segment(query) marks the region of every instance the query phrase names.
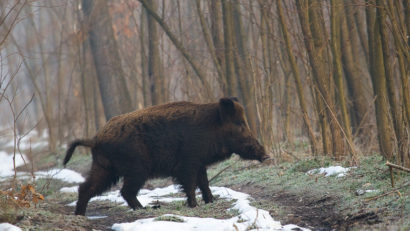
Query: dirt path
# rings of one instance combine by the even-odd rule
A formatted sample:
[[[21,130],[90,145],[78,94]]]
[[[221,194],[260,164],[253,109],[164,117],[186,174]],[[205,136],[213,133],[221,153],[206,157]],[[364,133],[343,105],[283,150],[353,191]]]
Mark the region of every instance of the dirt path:
[[[379,223],[380,221],[379,216],[382,211],[377,212],[360,212],[353,214],[344,215],[337,212],[335,208],[336,204],[340,202],[339,198],[328,195],[320,196],[316,195],[312,195],[307,192],[301,192],[298,194],[288,192],[283,190],[279,191],[275,191],[262,187],[251,185],[247,185],[240,187],[233,187],[233,189],[244,192],[250,195],[255,199],[255,203],[261,207],[268,210],[274,219],[281,221],[282,225],[289,224],[293,224],[313,230],[318,231],[345,230],[349,230],[353,227],[357,228]]]

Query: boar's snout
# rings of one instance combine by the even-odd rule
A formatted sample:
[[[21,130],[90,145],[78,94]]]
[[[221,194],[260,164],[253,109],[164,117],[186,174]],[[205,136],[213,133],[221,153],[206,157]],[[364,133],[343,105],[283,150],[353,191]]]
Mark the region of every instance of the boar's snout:
[[[265,161],[265,160],[270,158],[269,155],[267,155],[264,147],[256,140],[252,141],[254,142],[251,142],[243,144],[243,149],[238,152],[239,155],[244,159],[257,160],[261,162]]]

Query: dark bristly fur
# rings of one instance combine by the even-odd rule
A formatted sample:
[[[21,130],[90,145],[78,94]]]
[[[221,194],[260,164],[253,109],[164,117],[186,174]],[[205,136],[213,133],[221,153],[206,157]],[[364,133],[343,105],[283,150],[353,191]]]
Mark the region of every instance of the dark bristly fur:
[[[204,201],[208,203],[213,201],[206,172],[206,167],[214,163],[228,158],[235,153],[246,159],[263,161],[268,158],[264,148],[254,137],[248,127],[242,106],[232,98],[222,98],[218,103],[202,104],[196,104],[189,102],[176,102],[150,107],[114,117],[99,131],[93,139],[82,139],[73,141],[67,151],[64,161],[64,166],[69,161],[76,147],[80,145],[91,147],[93,160],[90,173],[86,181],[80,185],[78,198],[75,214],[84,215],[89,200],[94,196],[100,194],[108,189],[121,177],[125,180],[120,193],[131,208],[135,209],[142,206],[136,197],[147,179],[158,177],[173,177],[182,187],[187,196],[189,206],[194,208],[197,204],[195,194],[196,187],[200,188]]]

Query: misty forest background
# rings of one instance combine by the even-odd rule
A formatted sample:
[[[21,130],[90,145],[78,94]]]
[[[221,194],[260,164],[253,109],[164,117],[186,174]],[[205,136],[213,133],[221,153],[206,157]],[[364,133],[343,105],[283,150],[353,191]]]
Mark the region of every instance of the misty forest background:
[[[222,96],[236,96],[245,107],[250,127],[272,154],[276,161],[286,160],[286,156],[298,159],[303,154],[329,156],[338,160],[351,160],[354,164],[360,155],[379,153],[387,159],[404,166],[410,167],[410,98],[409,81],[410,51],[409,47],[410,15],[410,0],[385,1],[381,0],[331,0],[327,1],[305,0],[116,0],[0,0],[0,139],[11,132],[17,140],[33,129],[48,132],[50,152],[54,152],[76,137],[90,137],[113,116],[152,105],[173,101],[215,102]]]

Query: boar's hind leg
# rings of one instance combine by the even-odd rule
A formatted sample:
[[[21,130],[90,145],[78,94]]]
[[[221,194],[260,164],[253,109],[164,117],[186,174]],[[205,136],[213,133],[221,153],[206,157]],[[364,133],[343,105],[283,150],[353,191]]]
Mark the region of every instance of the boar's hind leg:
[[[197,178],[197,183],[202,193],[203,200],[207,203],[213,202],[214,199],[209,187],[209,182],[207,176],[206,169],[205,167],[201,167],[198,173]]]
[[[145,183],[145,179],[143,178],[138,178],[136,177],[141,177],[141,175],[136,175],[131,177],[127,176],[124,176],[124,181],[123,186],[121,190],[121,194],[124,199],[125,199],[129,206],[130,207],[134,210],[137,208],[143,208],[143,207],[136,197],[139,191]]]
[[[79,190],[79,196],[76,207],[75,215],[85,215],[86,208],[88,203],[91,198],[102,193],[118,180],[112,173],[96,164],[93,163],[91,169],[90,173],[85,182],[80,185]]]

